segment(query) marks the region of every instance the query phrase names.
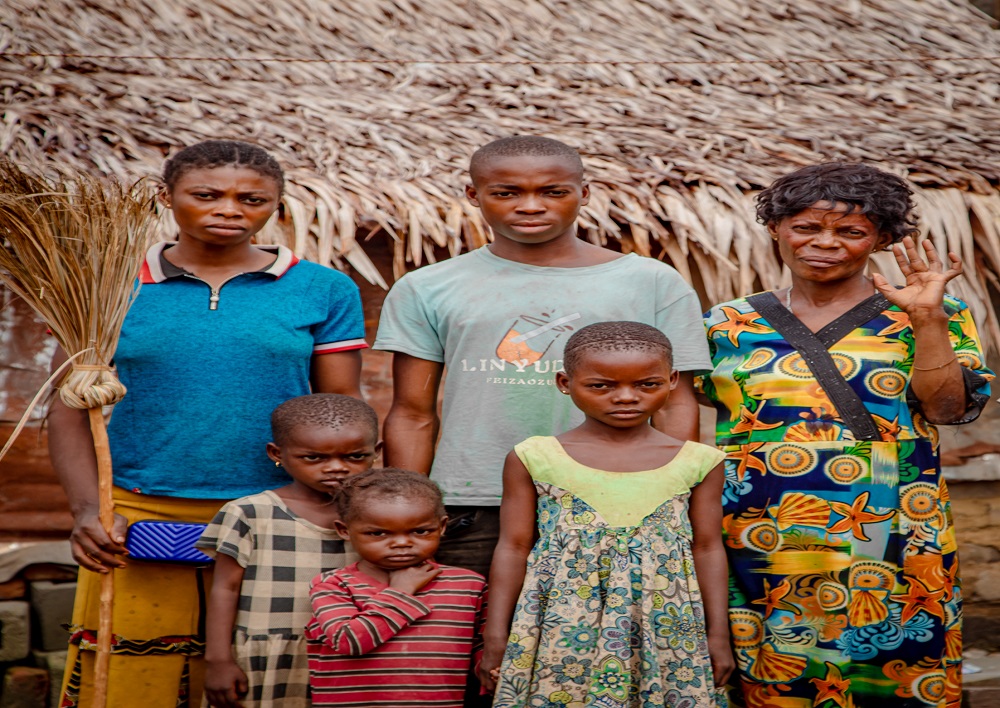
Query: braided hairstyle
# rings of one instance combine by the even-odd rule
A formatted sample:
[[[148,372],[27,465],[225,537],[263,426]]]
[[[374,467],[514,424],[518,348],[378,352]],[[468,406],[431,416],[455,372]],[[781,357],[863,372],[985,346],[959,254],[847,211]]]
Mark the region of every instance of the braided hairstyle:
[[[180,178],[186,173],[194,169],[223,167],[228,166],[249,168],[274,181],[278,188],[279,195],[283,192],[284,174],[280,165],[267,151],[256,145],[242,141],[226,140],[208,140],[184,148],[165,162],[163,172],[163,180],[168,191],[172,191]]]
[[[672,346],[668,338],[658,329],[649,325],[632,321],[610,321],[592,324],[580,329],[569,338],[565,346],[563,366],[566,374],[571,376],[580,362],[588,353],[598,351],[632,351],[639,350],[652,351],[665,357],[669,365],[673,365]]]

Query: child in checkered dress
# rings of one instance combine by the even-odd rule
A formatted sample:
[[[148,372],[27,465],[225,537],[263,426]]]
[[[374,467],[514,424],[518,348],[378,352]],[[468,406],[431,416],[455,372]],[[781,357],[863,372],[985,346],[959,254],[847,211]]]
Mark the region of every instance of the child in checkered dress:
[[[355,398],[333,394],[315,394],[291,399],[276,408],[271,417],[273,441],[267,445],[267,455],[292,478],[291,484],[226,503],[207,527],[197,546],[216,557],[214,579],[208,604],[205,697],[202,707],[235,708],[306,708],[310,707],[307,654],[303,630],[310,617],[309,583],[318,573],[346,566],[355,556],[334,528],[338,516],[333,499],[347,476],[370,469],[379,450],[377,414],[368,406]]]

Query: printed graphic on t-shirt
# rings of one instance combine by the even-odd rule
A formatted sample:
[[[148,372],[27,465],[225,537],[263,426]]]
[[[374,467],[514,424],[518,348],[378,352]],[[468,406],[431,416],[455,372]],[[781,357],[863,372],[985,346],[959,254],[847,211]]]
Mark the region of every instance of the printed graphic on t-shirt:
[[[496,349],[496,355],[500,359],[521,367],[538,362],[548,351],[556,340],[565,334],[572,332],[574,328],[568,324],[582,317],[579,312],[555,318],[552,313],[544,312],[537,316],[522,315],[514,322],[503,337]]]
[[[554,385],[554,374],[562,369],[563,362],[558,347],[553,347],[560,338],[567,337],[575,330],[571,324],[583,317],[579,312],[561,316],[551,312],[542,312],[536,315],[519,315],[501,338],[491,358],[460,360],[460,371],[485,376],[484,383],[496,385],[514,385],[547,386]]]

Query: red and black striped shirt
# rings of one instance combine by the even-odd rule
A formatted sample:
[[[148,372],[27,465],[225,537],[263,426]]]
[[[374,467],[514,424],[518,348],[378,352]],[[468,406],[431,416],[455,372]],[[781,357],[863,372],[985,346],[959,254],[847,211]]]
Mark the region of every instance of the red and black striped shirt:
[[[484,578],[476,573],[456,567],[442,566],[442,573],[414,595],[394,590],[358,571],[356,564],[318,575],[312,582],[310,593],[313,617],[306,629],[308,644],[312,704],[362,708],[460,708],[474,652],[480,651],[486,599]]]

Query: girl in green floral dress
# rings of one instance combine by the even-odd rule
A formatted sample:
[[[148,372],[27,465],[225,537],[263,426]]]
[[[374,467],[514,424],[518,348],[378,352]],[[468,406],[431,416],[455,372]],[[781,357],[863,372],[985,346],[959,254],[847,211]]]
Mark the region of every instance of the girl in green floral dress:
[[[555,383],[587,415],[584,424],[556,437],[533,437],[516,446],[505,462],[500,540],[490,573],[490,601],[480,678],[487,689],[495,689],[494,708],[703,708],[726,705],[720,688],[734,667],[727,620],[727,568],[721,533],[722,454],[714,448],[673,438],[650,427],[650,418],[667,400],[679,377],[672,369],[670,343],[659,329],[633,322],[605,322],[582,328],[567,341],[564,368]]]

